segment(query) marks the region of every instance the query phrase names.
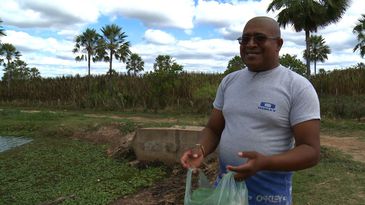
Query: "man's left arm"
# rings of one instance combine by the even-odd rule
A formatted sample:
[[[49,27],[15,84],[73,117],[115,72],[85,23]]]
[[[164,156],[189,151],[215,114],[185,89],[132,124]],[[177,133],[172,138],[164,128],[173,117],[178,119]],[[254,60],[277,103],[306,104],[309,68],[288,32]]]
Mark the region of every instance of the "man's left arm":
[[[287,152],[276,156],[268,157],[266,164],[262,169],[267,170],[290,171],[295,171],[305,169],[311,167],[315,165],[319,162],[320,156],[320,120],[310,120],[298,124],[292,127],[295,140],[295,147]]]
[[[297,124],[292,127],[295,140],[295,147],[292,149],[284,153],[270,156],[265,156],[257,152],[242,152],[238,153],[240,157],[246,158],[249,160],[244,164],[234,167],[232,166],[228,166],[227,169],[238,173],[235,176],[236,179],[244,179],[255,174],[257,172],[262,170],[281,171],[293,171],[300,170],[311,167],[315,165],[319,162],[320,156],[320,120],[315,119],[302,122]]]

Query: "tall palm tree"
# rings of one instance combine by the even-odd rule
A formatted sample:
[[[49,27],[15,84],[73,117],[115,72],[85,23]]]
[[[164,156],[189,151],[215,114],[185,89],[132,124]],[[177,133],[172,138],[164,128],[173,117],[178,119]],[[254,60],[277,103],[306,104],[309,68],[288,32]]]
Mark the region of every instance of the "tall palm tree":
[[[354,51],[359,50],[362,58],[365,56],[365,14],[362,14],[362,18],[357,21],[360,21],[356,25],[353,30],[353,33],[357,35],[358,44],[354,47],[353,52],[356,52]]]
[[[76,61],[80,61],[84,60],[88,61],[88,76],[90,76],[90,67],[91,61],[92,59],[94,63],[97,59],[96,58],[97,44],[101,36],[97,33],[95,29],[92,29],[88,28],[80,35],[76,36],[75,41],[75,46],[72,53],[76,53],[80,52],[82,54],[74,58]]]
[[[125,63],[131,53],[129,49],[130,45],[129,41],[125,41],[127,36],[122,30],[122,28],[115,24],[110,24],[112,25],[107,25],[101,29],[103,35],[101,40],[99,40],[99,47],[98,52],[99,58],[100,60],[109,61],[109,70],[108,72],[111,76],[112,72],[112,66],[113,56],[114,58],[121,61]]]
[[[305,31],[306,50],[310,52],[309,46],[309,42],[310,32],[316,32],[318,27],[323,27],[336,22],[340,20],[342,16],[345,12],[349,4],[350,0],[297,0],[293,1],[285,0],[273,0],[267,8],[267,12],[277,10],[281,10],[278,16],[278,21],[279,25],[285,28],[287,24],[292,24],[297,33],[303,30]],[[310,63],[309,59],[306,59],[307,71],[307,76],[310,77]]]
[[[323,37],[320,35],[311,35],[309,39],[309,53],[306,49],[304,52],[303,57],[304,59],[308,59],[312,62],[314,62],[314,73],[316,76],[316,62],[319,61],[323,62],[329,57],[326,55],[331,53],[331,51],[328,45],[325,45],[325,41]]]

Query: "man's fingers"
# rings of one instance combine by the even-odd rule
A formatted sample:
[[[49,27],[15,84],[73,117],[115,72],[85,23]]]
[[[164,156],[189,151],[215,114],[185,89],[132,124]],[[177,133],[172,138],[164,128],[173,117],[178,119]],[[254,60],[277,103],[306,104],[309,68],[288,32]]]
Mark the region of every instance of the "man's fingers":
[[[194,168],[199,166],[199,157],[202,157],[198,155],[200,154],[195,153],[190,149],[191,150],[187,150],[180,159],[181,165],[185,168]]]
[[[243,173],[239,173],[234,175],[234,179],[237,181],[242,181],[246,179],[247,177],[248,179],[248,175],[242,174]]]
[[[185,161],[186,160],[182,158],[180,161],[183,167],[185,168],[189,168],[189,164]]]
[[[189,160],[192,156],[191,150],[188,150],[188,151],[184,153],[180,160],[181,163],[184,168],[189,168],[190,166]]]
[[[247,165],[245,164],[241,164],[243,165],[235,166],[228,165],[227,168],[229,171],[238,172],[243,172],[247,170]]]
[[[257,157],[257,153],[255,152],[239,152],[238,155],[243,158],[248,158],[249,159],[256,158]]]

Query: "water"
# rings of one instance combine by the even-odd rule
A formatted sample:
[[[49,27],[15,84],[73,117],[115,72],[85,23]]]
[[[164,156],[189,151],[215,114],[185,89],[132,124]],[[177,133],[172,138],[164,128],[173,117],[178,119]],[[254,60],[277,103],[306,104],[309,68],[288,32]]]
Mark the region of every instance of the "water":
[[[24,144],[28,143],[32,141],[33,140],[28,138],[22,137],[18,137],[4,136],[0,136],[0,153],[15,147],[20,146]]]

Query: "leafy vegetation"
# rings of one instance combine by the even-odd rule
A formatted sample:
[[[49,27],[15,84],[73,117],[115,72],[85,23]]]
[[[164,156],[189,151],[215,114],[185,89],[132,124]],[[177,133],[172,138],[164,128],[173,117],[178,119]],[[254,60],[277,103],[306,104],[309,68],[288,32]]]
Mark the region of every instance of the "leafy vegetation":
[[[236,55],[236,56],[231,59],[228,63],[227,69],[224,71],[223,75],[226,75],[232,72],[242,69],[246,68],[246,66],[242,60],[241,57]]]
[[[306,71],[306,67],[299,59],[298,60],[296,55],[293,56],[289,54],[285,54],[281,56],[279,60],[280,60],[280,64],[286,67],[303,76],[305,76]]]

